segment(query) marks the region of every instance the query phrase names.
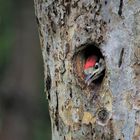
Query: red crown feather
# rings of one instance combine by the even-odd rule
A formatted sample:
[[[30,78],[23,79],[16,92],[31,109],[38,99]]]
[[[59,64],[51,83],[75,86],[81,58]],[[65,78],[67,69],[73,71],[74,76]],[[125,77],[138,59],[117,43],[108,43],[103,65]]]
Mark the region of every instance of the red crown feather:
[[[84,67],[84,69],[87,69],[91,67],[94,67],[96,62],[96,58],[93,54],[92,56],[89,56],[86,60]]]

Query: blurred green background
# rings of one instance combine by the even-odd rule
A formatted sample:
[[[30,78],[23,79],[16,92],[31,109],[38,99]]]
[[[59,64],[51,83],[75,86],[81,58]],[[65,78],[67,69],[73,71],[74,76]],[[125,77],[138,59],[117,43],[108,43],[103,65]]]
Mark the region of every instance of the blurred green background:
[[[36,21],[35,20],[33,0],[0,0],[0,140],[51,140],[51,132],[49,115],[48,110],[48,105],[44,91],[43,78],[43,65],[39,40]]]

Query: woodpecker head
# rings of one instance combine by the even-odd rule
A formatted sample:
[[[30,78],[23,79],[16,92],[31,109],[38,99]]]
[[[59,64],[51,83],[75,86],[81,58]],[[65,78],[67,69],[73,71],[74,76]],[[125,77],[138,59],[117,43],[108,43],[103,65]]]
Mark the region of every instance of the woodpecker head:
[[[105,67],[105,63],[103,59],[104,58],[100,58],[98,61],[98,58],[96,56],[92,55],[93,56],[89,56],[86,60],[84,66],[84,71],[85,83],[89,84],[88,85],[93,81],[100,77],[103,73],[102,72],[104,71]]]

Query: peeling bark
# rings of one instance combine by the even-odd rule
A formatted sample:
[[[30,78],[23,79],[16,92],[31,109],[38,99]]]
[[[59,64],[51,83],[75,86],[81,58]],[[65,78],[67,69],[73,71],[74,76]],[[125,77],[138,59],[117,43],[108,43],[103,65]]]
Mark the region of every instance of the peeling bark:
[[[68,0],[66,1],[62,0],[56,1],[58,0],[34,0],[37,19],[39,29],[40,39],[44,63],[45,81],[46,92],[48,96],[52,126],[52,140],[114,140],[112,139],[120,140],[138,140],[140,137],[140,125],[139,121],[140,115],[140,103],[139,105],[140,97],[140,41],[140,0],[122,0],[118,1],[114,0]],[[106,68],[104,77],[88,86],[85,84],[83,76],[83,64],[85,60],[85,51],[98,54],[95,50],[96,46],[99,49],[106,63]],[[85,49],[89,47],[93,49]]]

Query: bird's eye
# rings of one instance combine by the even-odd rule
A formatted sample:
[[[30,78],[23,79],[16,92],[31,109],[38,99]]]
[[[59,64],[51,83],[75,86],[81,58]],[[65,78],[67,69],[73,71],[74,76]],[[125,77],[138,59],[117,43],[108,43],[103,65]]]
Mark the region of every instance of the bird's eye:
[[[99,68],[99,64],[97,63],[96,63],[94,68],[97,69]]]

